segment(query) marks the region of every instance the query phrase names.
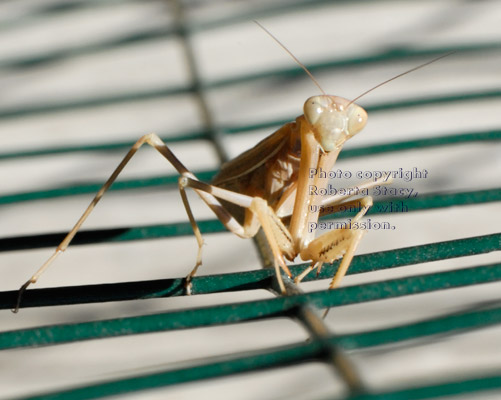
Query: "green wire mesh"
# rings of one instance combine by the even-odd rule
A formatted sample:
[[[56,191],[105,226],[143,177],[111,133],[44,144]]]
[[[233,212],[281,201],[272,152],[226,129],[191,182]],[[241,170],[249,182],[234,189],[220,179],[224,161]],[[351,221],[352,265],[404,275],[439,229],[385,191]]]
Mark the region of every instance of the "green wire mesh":
[[[264,299],[86,322],[65,323],[3,331],[0,335],[0,350],[77,343],[89,340],[283,318],[306,324],[301,310],[305,307],[321,308],[346,306],[495,283],[501,279],[501,263],[482,264],[470,264],[447,271],[418,273],[412,276],[351,285],[334,291],[316,290],[290,296]],[[64,388],[56,387],[41,394],[23,398],[52,399],[79,399],[98,398],[252,372],[267,371],[316,361],[329,364],[328,354],[338,348],[350,351],[400,344],[404,346],[420,339],[457,335],[498,325],[501,318],[501,310],[498,303],[477,309],[465,310],[377,329],[361,329],[345,334],[332,334],[303,341],[222,357],[216,357],[155,371]],[[266,4],[223,18],[214,18],[198,23],[173,24],[169,27],[148,27],[93,43],[0,61],[0,70],[20,70],[41,67],[134,44],[148,43],[159,38],[180,38],[187,43],[192,35],[246,22],[254,18],[285,15],[334,4],[341,8],[345,2],[299,2]],[[302,79],[304,71],[293,65],[259,72],[246,73],[223,79],[201,80],[195,67],[194,84],[126,91],[122,93],[4,107],[0,108],[0,121],[5,121],[194,94],[203,97],[205,93],[246,83],[257,84],[264,80],[275,79],[289,80]],[[433,261],[460,258],[499,251],[501,247],[501,234],[496,233],[356,255],[348,273],[354,275],[412,265],[424,266]],[[184,296],[183,278],[38,289],[28,291],[23,302],[24,308]],[[315,74],[408,61],[412,62],[454,51],[464,56],[481,57],[499,53],[501,42],[486,41],[477,43],[379,48],[375,53],[320,60],[308,63],[308,68]],[[344,149],[339,158],[347,160],[427,149],[450,149],[456,146],[486,144],[499,145],[501,131],[496,128],[442,132],[418,139],[393,141]],[[420,399],[488,391],[501,388],[501,374],[489,372],[437,381],[429,379],[397,389],[390,387],[358,393],[349,393],[341,398],[360,399]],[[391,202],[401,201],[411,213],[499,202],[501,198],[501,189],[497,180],[489,189],[462,191],[438,191],[410,199],[388,198],[377,200],[368,215],[379,215]],[[75,237],[74,245],[136,241],[192,235],[189,223],[163,224],[84,230]],[[371,116],[404,109],[415,110],[428,107],[445,107],[464,103],[498,101],[501,93],[498,87],[487,89],[377,102],[365,107]],[[267,268],[249,271],[195,277],[193,284],[194,294],[210,294],[273,289],[273,272]],[[169,143],[189,143],[201,140],[216,145],[221,137],[233,137],[263,129],[269,131],[294,117],[284,115],[273,119],[238,125],[208,123],[202,130],[192,130],[161,136]],[[0,161],[19,160],[51,156],[125,151],[134,141],[118,140],[101,143],[89,141],[84,144],[47,146],[0,152]],[[2,194],[0,200],[2,206],[95,193],[103,182],[90,182],[45,189]],[[39,20],[96,7],[112,7],[134,1],[57,3],[42,7],[14,22],[0,24],[0,29],[7,30]],[[0,237],[0,253],[57,246],[65,232]],[[112,186],[111,191],[151,188],[175,188],[177,175],[166,175],[120,180]],[[220,222],[212,219],[199,221],[202,232],[208,234],[225,231]],[[16,290],[7,290],[0,293],[0,308],[8,310],[15,304]],[[325,265],[319,275],[309,274],[304,281],[332,278],[338,264]],[[200,179],[209,181],[216,170],[195,171]],[[290,267],[296,276],[307,264]],[[180,2],[175,6],[190,10],[191,4]]]

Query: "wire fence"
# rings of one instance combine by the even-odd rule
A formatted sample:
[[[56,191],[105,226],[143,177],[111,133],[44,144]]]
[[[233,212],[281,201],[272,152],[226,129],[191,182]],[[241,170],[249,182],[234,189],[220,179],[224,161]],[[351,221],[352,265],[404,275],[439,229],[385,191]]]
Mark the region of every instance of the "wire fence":
[[[70,126],[76,114],[115,107],[131,114],[127,106],[166,100],[188,106],[195,116],[174,110],[161,123],[146,121],[147,128],[157,128],[164,140],[189,154],[200,143],[208,144],[214,160],[194,169],[199,178],[208,182],[232,151],[230,144],[242,137],[255,142],[256,135],[292,120],[291,108],[270,104],[284,87],[303,94],[304,72],[291,62],[278,64],[271,58],[222,78],[210,70],[210,63],[222,63],[216,46],[205,42],[205,36],[228,37],[228,32],[248,31],[251,19],[263,18],[287,31],[288,24],[314,12],[315,18],[343,16],[372,18],[381,10],[406,16],[413,29],[406,31],[396,24],[392,29],[403,37],[370,50],[370,40],[331,58],[328,52],[314,54],[307,68],[322,78],[337,74],[354,74],[366,85],[366,72],[410,65],[455,50],[457,60],[443,62],[443,71],[423,73],[440,76],[422,93],[418,77],[408,96],[379,98],[365,107],[378,126],[391,117],[398,132],[400,110],[410,121],[411,130],[343,149],[340,159],[344,169],[393,168],[421,162],[436,174],[432,181],[417,187],[420,195],[378,197],[367,218],[399,218],[386,210],[398,203],[412,223],[397,220],[411,246],[395,237],[382,237],[354,259],[348,274],[363,279],[329,292],[324,280],[333,276],[339,264],[325,265],[320,273],[306,276],[305,293],[287,281],[293,295],[285,297],[256,294],[276,291],[273,270],[260,268],[254,259],[250,270],[238,270],[239,261],[224,256],[231,248],[216,249],[229,270],[193,278],[193,292],[202,299],[198,305],[185,297],[184,277],[113,282],[128,256],[112,261],[104,256],[96,271],[119,265],[110,275],[112,283],[80,284],[78,271],[75,285],[57,284],[27,290],[19,318],[6,314],[0,338],[0,348],[7,354],[3,369],[27,369],[33,357],[49,357],[54,345],[79,346],[96,339],[133,337],[141,349],[150,345],[153,333],[162,334],[161,346],[173,349],[178,345],[171,334],[182,331],[268,321],[283,320],[305,328],[307,335],[288,336],[281,331],[269,332],[260,324],[251,335],[274,336],[274,340],[232,352],[222,345],[213,353],[197,354],[204,336],[190,338],[178,362],[167,360],[159,365],[147,358],[124,372],[119,360],[106,369],[105,379],[98,373],[69,377],[60,382],[38,360],[30,373],[39,376],[33,387],[3,382],[7,398],[94,398],[135,393],[184,398],[171,389],[143,392],[190,382],[195,386],[215,377],[229,377],[237,382],[229,398],[426,398],[500,392],[501,378],[496,338],[484,341],[490,357],[472,362],[470,367],[453,369],[456,358],[469,365],[468,354],[487,351],[479,343],[488,332],[499,333],[499,295],[501,235],[499,231],[500,119],[494,111],[499,105],[501,89],[498,73],[490,65],[498,60],[501,40],[493,35],[466,42],[454,34],[466,7],[449,1],[444,8],[420,7],[413,2],[258,2],[233,8],[227,3],[105,1],[101,2],[44,2],[37,6],[26,4],[5,9],[15,17],[0,19],[0,35],[19,34],[26,28],[88,13],[86,32],[91,34],[93,17],[123,12],[124,26],[78,43],[49,46],[45,51],[4,52],[0,64],[6,93],[14,96],[0,105],[0,122],[6,143],[0,157],[6,168],[6,190],[0,197],[3,215],[45,202],[49,208],[34,210],[44,222],[52,219],[45,211],[86,194],[94,194],[102,184],[102,172],[81,164],[47,168],[59,178],[48,185],[35,182],[35,189],[18,189],[19,180],[11,168],[31,162],[43,164],[62,157],[105,157],[123,152],[134,143],[135,127],[116,134],[117,126],[103,128],[96,121],[96,136],[74,133],[42,136],[26,146],[27,131],[39,126],[41,131]],[[51,74],[51,68],[136,46],[156,45],[159,40],[175,41],[185,75],[166,84],[156,82],[105,90],[65,93],[64,82],[54,96],[31,73]],[[193,251],[192,227],[174,211],[174,222],[129,223],[121,227],[100,226],[100,221],[76,235],[73,243],[95,251],[122,243],[126,246],[168,237],[174,244],[185,236]],[[385,379],[368,370],[373,358],[417,346],[435,345],[459,336],[467,336],[469,349],[435,364],[420,360],[422,368],[436,372],[415,373],[399,382],[398,371],[389,368]],[[25,269],[28,250],[55,247],[65,235],[65,228],[39,226],[26,233],[12,222],[1,231],[2,276],[18,265],[24,281],[31,272]],[[366,304],[370,311],[347,311],[355,321],[393,301],[427,295],[423,309],[436,303],[434,292],[446,303],[431,312],[374,324],[361,320],[343,333],[343,310]],[[167,189],[175,193],[178,176],[160,169],[119,180],[110,189],[117,194],[149,189],[154,195]],[[127,302],[133,314],[111,307],[112,318],[91,309],[68,319],[62,306]],[[238,381],[243,373],[286,372],[288,379],[274,378],[275,390]],[[438,41],[415,44],[412,33],[439,21],[450,24]],[[311,389],[319,384],[311,372],[290,373],[293,367],[317,363],[328,367],[330,383],[324,382],[325,391]],[[19,279],[14,275],[0,293],[0,309],[9,310],[15,304]],[[198,222],[204,236],[225,231],[223,225],[209,214]],[[256,91],[264,89],[273,100],[263,108],[263,118],[246,113],[262,100]],[[161,265],[165,277],[165,265],[181,264],[180,256],[165,251]],[[233,297],[209,306],[203,297],[227,293]],[[130,265],[143,266],[156,257],[142,252]],[[488,1],[474,9],[480,24],[488,15]],[[482,69],[471,85],[466,79],[471,62]],[[42,88],[32,96],[21,84],[25,80]],[[465,84],[451,90],[441,85],[447,79]],[[450,112],[466,117],[453,124],[446,120]],[[318,310],[333,308],[325,321],[318,317]],[[307,264],[290,266],[295,276],[305,269]],[[175,296],[188,302],[166,306]],[[79,358],[60,364],[79,367]],[[85,259],[77,271],[93,267]],[[208,392],[221,399],[226,390]],[[19,93],[11,89],[10,82],[21,85]],[[140,115],[138,125],[142,131],[146,120]],[[96,350],[89,363],[99,364]],[[195,257],[181,251],[189,264]],[[334,28],[318,23],[327,33]],[[58,119],[69,116],[68,126]],[[438,261],[451,260],[444,268]],[[423,121],[413,129],[411,121]],[[227,100],[239,92],[238,100]],[[166,107],[161,102],[155,113]],[[16,221],[17,215],[3,220]]]

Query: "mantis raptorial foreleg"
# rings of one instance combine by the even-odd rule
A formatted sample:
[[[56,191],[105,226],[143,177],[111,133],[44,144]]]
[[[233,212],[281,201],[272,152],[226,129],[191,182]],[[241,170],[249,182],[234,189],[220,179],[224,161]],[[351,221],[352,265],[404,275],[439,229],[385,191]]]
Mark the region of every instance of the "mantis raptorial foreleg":
[[[311,265],[295,278],[295,283],[301,282],[304,277],[317,267],[319,272],[324,263],[331,263],[339,258],[343,257],[342,261],[338,269],[329,286],[329,290],[335,288],[345,275],[354,255],[357,247],[362,237],[367,231],[351,227],[358,223],[372,205],[373,204],[372,197],[368,196],[361,199],[354,200],[340,204],[336,207],[343,207],[358,206],[362,208],[351,221],[349,226],[328,232],[313,240],[300,254],[303,259],[312,259]]]
[[[362,238],[368,231],[348,227],[327,232],[311,242],[301,255],[312,259],[311,265],[302,272],[299,276],[295,278],[295,284],[299,283],[303,278],[316,268],[319,273],[324,263],[330,263],[342,257],[342,260],[328,288],[333,289],[337,287],[346,274],[354,256],[356,250]],[[337,205],[339,206],[348,207],[352,204],[362,208],[351,221],[351,225],[359,222],[373,204],[372,197],[368,196],[358,200],[354,200]],[[326,317],[330,309],[326,308],[322,318]]]
[[[372,188],[372,187],[380,185],[385,185],[393,183],[393,178],[382,179],[380,178],[373,181],[369,181],[346,189],[347,194],[328,196],[326,196],[320,200],[318,206],[321,206],[321,208],[319,216],[329,215],[340,211],[344,211],[348,208],[348,204],[347,200],[353,197],[358,196],[360,191]],[[298,185],[292,185],[289,191],[283,197],[281,200],[280,207],[277,207],[276,214],[281,218],[283,223],[288,223],[292,214],[292,210],[296,187]],[[361,208],[358,205],[361,200],[357,200],[353,203],[357,208]],[[338,207],[334,206],[341,205]]]

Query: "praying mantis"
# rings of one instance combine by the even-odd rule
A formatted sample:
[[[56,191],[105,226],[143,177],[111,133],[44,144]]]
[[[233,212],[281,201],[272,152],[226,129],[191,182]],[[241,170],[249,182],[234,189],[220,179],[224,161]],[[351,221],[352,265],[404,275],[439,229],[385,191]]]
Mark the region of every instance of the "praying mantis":
[[[280,291],[287,294],[281,272],[293,277],[285,261],[294,261],[298,256],[305,261],[310,261],[310,266],[294,280],[297,284],[311,271],[342,258],[339,267],[328,288],[334,289],[346,274],[358,245],[366,231],[349,226],[326,232],[315,239],[315,231],[308,228],[319,220],[320,213],[311,211],[313,206],[329,206],[331,212],[354,205],[360,209],[352,219],[352,223],[360,221],[372,205],[372,198],[368,196],[352,201],[353,195],[323,196],[313,195],[309,188],[314,187],[321,191],[328,185],[328,178],[310,171],[331,171],[345,143],[364,128],[368,118],[365,110],[354,102],[362,96],[394,79],[438,60],[444,55],[385,81],[352,100],[326,94],[306,67],[277,39],[258,23],[305,71],[319,88],[323,94],[311,97],[304,102],[303,114],[283,126],[249,150],[224,165],[209,185],[201,181],[176,157],[165,143],[154,133],[144,135],[135,143],[98,192],[82,215],[53,253],[20,289],[13,313],[19,310],[23,294],[30,285],[35,283],[60,254],[64,252],[88,216],[140,147],[146,144],[157,150],[180,174],[178,185],[181,197],[198,244],[198,249],[195,266],[187,276],[185,285],[187,294],[191,294],[191,282],[202,263],[203,238],[192,212],[186,193],[187,188],[194,190],[229,231],[242,238],[253,238],[261,227],[272,252],[275,271]],[[363,185],[366,189],[381,182],[377,180]]]

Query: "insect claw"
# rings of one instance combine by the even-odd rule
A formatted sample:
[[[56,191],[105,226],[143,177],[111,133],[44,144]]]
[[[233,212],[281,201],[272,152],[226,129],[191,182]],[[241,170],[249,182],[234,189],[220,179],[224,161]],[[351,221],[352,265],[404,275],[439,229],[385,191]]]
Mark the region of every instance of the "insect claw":
[[[323,263],[321,262],[319,263],[318,264],[317,270],[316,273],[317,278],[320,275],[322,267],[323,267]]]
[[[27,288],[31,283],[33,283],[31,279],[24,284],[23,284],[19,290],[17,300],[14,308],[10,310],[12,311],[11,312],[16,314],[19,311],[23,295]]]
[[[193,276],[189,275],[186,278],[184,288],[185,286],[186,295],[190,296],[193,294],[192,289],[192,277]]]
[[[285,272],[289,278],[292,278],[292,274],[290,270],[289,269],[285,263],[285,268],[283,268]]]

